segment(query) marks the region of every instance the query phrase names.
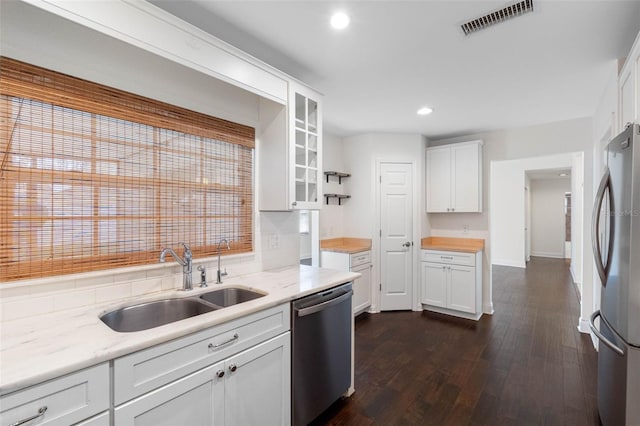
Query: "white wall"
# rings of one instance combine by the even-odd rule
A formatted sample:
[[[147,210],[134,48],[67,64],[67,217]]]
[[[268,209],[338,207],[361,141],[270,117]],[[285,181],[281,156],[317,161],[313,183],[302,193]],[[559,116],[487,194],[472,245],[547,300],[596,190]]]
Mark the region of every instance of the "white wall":
[[[529,262],[531,253],[531,180],[528,175],[525,175],[525,225],[526,229],[525,236],[525,261]]]
[[[320,212],[320,239],[337,238],[351,235],[345,235],[343,224],[343,214],[346,207],[351,201],[350,199],[343,200],[343,205],[339,205],[334,198],[329,205],[324,204]],[[338,137],[325,132],[323,134],[323,167],[325,171],[351,172],[350,168],[345,165],[343,150],[343,141]],[[323,186],[324,193],[330,193],[347,194],[351,177],[342,179],[342,184],[338,184],[338,179],[330,176],[328,184],[323,174],[324,181]]]
[[[609,74],[609,80],[604,90],[594,116],[593,135],[593,189],[594,195],[598,186],[605,167],[605,159],[604,152],[608,143],[619,131],[618,127],[617,108],[618,97],[617,92],[617,77],[618,65],[617,61],[612,61],[610,65]],[[589,250],[585,252],[585,265],[592,265],[592,274],[593,278],[592,297],[593,301],[592,308],[592,312],[600,308],[601,284],[598,274],[595,272],[592,252]],[[597,339],[593,337],[594,345],[597,345]],[[586,211],[590,213],[590,206]]]
[[[414,225],[414,283],[413,288],[417,290],[419,282],[419,245],[421,237],[429,235],[429,229],[424,207],[424,152],[426,141],[421,135],[411,134],[364,134],[343,139],[344,165],[353,176],[347,180],[345,191],[353,197],[344,203],[343,218],[344,236],[372,239],[372,256],[373,262],[372,281],[375,287],[380,282],[379,259],[379,240],[377,233],[379,219],[375,213],[379,210],[376,205],[377,195],[376,162],[381,160],[413,162],[415,164],[414,185],[417,194]],[[379,291],[373,291],[372,311],[379,310]],[[418,292],[414,291],[414,309],[418,309]]]
[[[63,73],[221,118],[255,127],[258,122],[258,96],[143,50],[19,1],[2,2],[0,18],[0,49],[2,55]]]
[[[531,255],[543,257],[564,258],[564,249],[566,236],[565,221],[565,194],[571,191],[571,179],[533,179],[531,183]]]
[[[571,232],[571,261],[570,270],[573,280],[576,284],[581,295],[583,291],[583,270],[588,263],[584,256],[589,256],[590,250],[584,246],[590,246],[590,238],[585,238],[585,230],[584,225],[585,215],[591,216],[591,211],[589,206],[585,206],[584,174],[585,165],[583,153],[579,153],[574,155],[572,163],[571,174],[572,211]],[[588,231],[586,235],[591,235]]]

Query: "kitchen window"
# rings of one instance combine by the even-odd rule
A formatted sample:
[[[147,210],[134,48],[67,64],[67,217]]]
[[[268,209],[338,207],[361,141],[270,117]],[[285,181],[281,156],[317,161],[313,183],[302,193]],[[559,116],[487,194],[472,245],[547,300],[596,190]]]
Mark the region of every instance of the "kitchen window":
[[[232,240],[232,253],[250,252],[253,248],[253,191],[254,129],[5,58],[0,59],[0,281],[50,276],[119,267],[156,263],[162,246],[172,246],[181,241],[188,243],[196,257],[216,255],[216,244],[222,237]]]

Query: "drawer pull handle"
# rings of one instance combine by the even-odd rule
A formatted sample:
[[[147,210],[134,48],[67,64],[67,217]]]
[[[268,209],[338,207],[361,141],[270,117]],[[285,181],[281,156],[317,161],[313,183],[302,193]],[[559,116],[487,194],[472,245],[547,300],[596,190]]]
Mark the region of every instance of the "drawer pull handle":
[[[222,370],[220,370],[216,372],[216,376],[219,378],[223,378],[225,374],[226,373]]]
[[[210,343],[208,346],[209,350],[214,350],[232,343],[239,339],[239,335],[237,334],[238,333],[234,334],[232,338],[226,341],[216,344]]]
[[[232,372],[235,372],[236,371],[238,367],[234,364],[233,364],[229,366],[229,370]]]
[[[440,255],[441,259],[453,260],[453,257],[451,256],[441,256]]]
[[[9,426],[19,426],[25,424],[34,420],[44,415],[48,408],[47,406],[43,406],[38,409],[38,414],[35,415],[25,419],[18,421]]]

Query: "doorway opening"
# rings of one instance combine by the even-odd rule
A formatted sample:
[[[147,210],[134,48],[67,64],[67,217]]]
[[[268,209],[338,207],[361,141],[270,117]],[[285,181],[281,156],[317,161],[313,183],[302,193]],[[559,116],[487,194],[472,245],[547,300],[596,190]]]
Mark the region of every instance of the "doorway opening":
[[[567,168],[557,169],[546,169],[526,170],[525,175],[525,215],[526,219],[525,228],[525,245],[526,261],[530,261],[530,256],[562,259],[571,257],[571,212],[570,208],[571,194],[571,170]]]
[[[319,266],[319,212],[316,210],[301,210],[298,212],[299,216],[299,234],[300,238],[299,251],[299,263],[302,265]]]

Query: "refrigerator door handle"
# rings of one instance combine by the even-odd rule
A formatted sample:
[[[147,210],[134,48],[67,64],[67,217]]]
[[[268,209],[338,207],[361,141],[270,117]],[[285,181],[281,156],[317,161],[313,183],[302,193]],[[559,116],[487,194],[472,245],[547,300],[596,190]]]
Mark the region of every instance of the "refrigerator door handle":
[[[624,356],[624,351],[604,336],[600,332],[595,326],[595,319],[601,315],[600,310],[596,310],[591,316],[589,322],[590,327],[591,331],[595,334],[598,339],[620,356]]]
[[[596,267],[602,286],[606,286],[607,277],[609,265],[609,255],[607,258],[607,265],[603,265],[599,234],[600,213],[605,194],[606,189],[609,188],[609,203],[611,206],[611,193],[610,184],[611,186],[610,171],[607,166],[597,191],[592,216],[592,247]],[[608,254],[610,254],[612,245],[612,235],[610,234],[608,243]]]

